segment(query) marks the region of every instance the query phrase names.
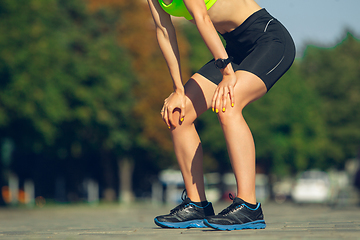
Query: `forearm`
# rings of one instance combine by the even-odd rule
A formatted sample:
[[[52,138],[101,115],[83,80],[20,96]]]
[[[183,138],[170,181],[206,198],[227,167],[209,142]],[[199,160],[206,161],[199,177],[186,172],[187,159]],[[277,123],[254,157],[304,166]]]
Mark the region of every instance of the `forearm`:
[[[180,58],[178,46],[176,36],[175,30],[171,27],[170,30],[157,28],[157,37],[159,45],[169,69],[170,74],[173,81],[174,89],[174,91],[179,92],[184,92],[184,86],[183,88],[181,69],[180,62]]]
[[[179,53],[176,36],[175,29],[172,23],[171,18],[169,14],[165,13],[159,4],[158,0],[148,0],[148,2],[154,21],[156,29],[156,34],[159,45],[168,66],[171,77],[173,81],[174,91],[184,93],[184,88],[182,83],[182,79]]]
[[[208,14],[206,6],[203,0],[183,0],[186,6],[193,18],[196,26],[199,32],[205,43],[215,59],[221,58],[224,59],[228,58],[227,53],[215,28]],[[225,75],[233,75],[234,73],[230,63],[226,68],[220,71]]]
[[[215,59],[219,59],[220,58],[224,59],[228,58],[228,55],[215,28],[213,24],[208,15],[202,15],[200,16],[194,16],[195,23],[202,38]],[[234,72],[230,63],[226,68],[219,70],[221,71],[223,75],[233,74]]]
[[[208,48],[214,57],[215,59],[220,58],[227,58],[227,54],[220,39],[214,26],[209,16],[207,15],[201,16],[203,15],[199,16],[195,16],[194,19],[197,28],[200,34]]]

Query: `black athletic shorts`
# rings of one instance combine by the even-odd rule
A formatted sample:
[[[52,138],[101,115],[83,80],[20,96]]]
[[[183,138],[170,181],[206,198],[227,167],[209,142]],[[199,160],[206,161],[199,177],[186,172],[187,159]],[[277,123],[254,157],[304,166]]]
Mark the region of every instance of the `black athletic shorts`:
[[[295,57],[295,47],[292,38],[284,26],[277,20],[270,15],[265,9],[261,9],[253,14],[234,30],[230,32],[222,34],[226,42],[226,50],[229,56],[233,56],[232,66],[235,71],[242,70],[250,72],[258,76],[265,84],[268,90],[272,87],[281,76],[289,69],[293,62]],[[214,58],[199,70],[198,73],[218,85],[222,80],[222,75],[219,69],[217,69],[214,63]]]

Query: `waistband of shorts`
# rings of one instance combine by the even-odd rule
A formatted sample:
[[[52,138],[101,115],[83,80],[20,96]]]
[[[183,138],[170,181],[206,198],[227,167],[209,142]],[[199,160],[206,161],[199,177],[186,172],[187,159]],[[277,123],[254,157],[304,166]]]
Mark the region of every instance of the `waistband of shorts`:
[[[225,38],[223,39],[231,38],[231,37],[239,35],[244,31],[255,21],[259,18],[265,15],[271,16],[270,15],[265,8],[263,8],[255,12],[251,15],[240,25],[236,28],[230,32],[227,32],[223,34],[220,34]]]

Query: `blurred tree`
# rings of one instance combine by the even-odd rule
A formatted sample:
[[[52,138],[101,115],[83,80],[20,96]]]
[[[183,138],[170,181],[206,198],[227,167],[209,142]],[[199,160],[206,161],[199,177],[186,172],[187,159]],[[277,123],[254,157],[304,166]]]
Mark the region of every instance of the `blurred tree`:
[[[137,125],[132,115],[134,100],[130,91],[135,81],[134,75],[129,69],[129,56],[125,50],[116,44],[117,32],[115,31],[119,14],[116,10],[98,11],[89,15],[82,1],[55,0],[43,1],[31,0],[25,1],[2,0],[0,6],[0,136],[12,139],[15,143],[16,153],[12,169],[24,178],[33,177],[40,192],[42,187],[44,192],[50,195],[56,178],[65,175],[69,183],[69,191],[78,192],[77,188],[84,177],[98,177],[105,187],[116,188],[117,171],[113,167],[114,155],[129,155],[134,149]],[[102,177],[98,176],[99,168],[103,170]]]
[[[327,149],[326,155],[328,164],[334,166],[341,167],[346,159],[353,158],[356,154],[360,144],[360,83],[360,70],[359,66],[360,44],[360,40],[355,38],[353,34],[347,32],[343,41],[333,48],[321,48],[314,46],[308,46],[301,63],[300,77],[311,87],[318,93],[323,102],[320,110],[326,122],[330,143]]]

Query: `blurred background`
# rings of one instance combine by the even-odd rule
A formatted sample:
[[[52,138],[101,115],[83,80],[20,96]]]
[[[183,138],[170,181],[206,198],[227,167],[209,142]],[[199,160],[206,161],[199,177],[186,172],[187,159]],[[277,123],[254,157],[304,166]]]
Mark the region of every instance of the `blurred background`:
[[[172,91],[172,82],[156,40],[152,18],[145,0],[0,0],[0,185],[1,189],[0,206],[15,206],[42,207],[47,204],[90,203],[130,203],[134,201],[150,201],[157,204],[180,201],[183,184],[173,151],[170,135],[159,114],[163,101]],[[297,48],[297,58],[291,68],[266,96],[246,108],[244,114],[253,133],[257,149],[257,196],[260,201],[309,203],[317,202],[335,205],[358,204],[360,184],[360,65],[359,14],[360,1],[329,1],[295,1],[275,0],[257,2],[286,25],[293,35]],[[208,199],[215,202],[227,199],[227,195],[236,189],[224,139],[216,115],[209,111],[201,116],[196,123],[204,149],[204,165]],[[181,54],[184,79],[188,78],[212,57],[194,26],[181,19],[175,19]]]

